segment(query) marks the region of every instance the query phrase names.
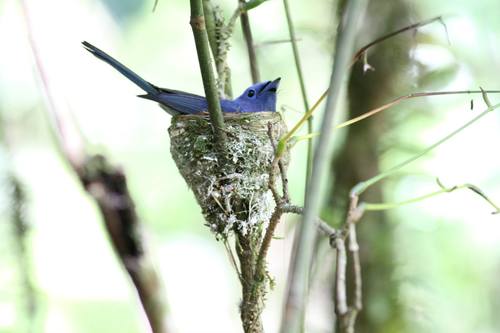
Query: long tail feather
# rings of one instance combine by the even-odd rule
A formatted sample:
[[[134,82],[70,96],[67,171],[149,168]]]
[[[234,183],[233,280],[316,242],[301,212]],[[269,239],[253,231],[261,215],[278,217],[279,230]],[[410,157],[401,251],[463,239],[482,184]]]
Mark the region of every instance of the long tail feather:
[[[82,43],[86,50],[87,50],[95,56],[113,67],[117,70],[123,75],[133,82],[146,92],[154,96],[159,93],[157,89],[151,84],[143,79],[138,75],[121,63],[103,51],[99,49],[91,44],[85,41],[82,42]]]

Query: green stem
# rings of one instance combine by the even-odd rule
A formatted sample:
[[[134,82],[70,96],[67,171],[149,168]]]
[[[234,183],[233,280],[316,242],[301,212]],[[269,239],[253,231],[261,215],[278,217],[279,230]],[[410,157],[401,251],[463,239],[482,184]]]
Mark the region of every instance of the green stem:
[[[278,143],[277,149],[277,153],[276,153],[278,157],[282,155],[285,150],[286,146],[286,145],[289,140],[293,135],[293,134],[297,132],[312,114],[319,106],[320,104],[328,95],[329,90],[326,90],[323,94],[316,102],[312,107],[312,108],[308,110],[289,132],[286,133],[283,137]]]
[[[240,15],[241,25],[248,52],[250,66],[252,81],[254,83],[260,82],[260,75],[258,67],[257,58],[253,40],[253,37],[250,24],[248,13],[244,9]],[[245,5],[245,0],[238,0],[241,7],[245,9],[246,3]]]
[[[245,1],[242,8],[245,12],[246,11],[250,10],[269,0],[250,0],[246,2]]]
[[[288,0],[283,0],[291,44],[296,68],[300,86],[301,93],[303,101],[305,111],[303,112],[307,113],[309,109],[309,104],[307,96],[300,58],[294,26],[289,5]],[[312,140],[309,140],[307,147],[306,174],[306,187],[311,174],[312,160]],[[312,116],[307,119],[307,133],[311,134],[313,130],[313,120]]]
[[[437,191],[424,195],[407,200],[402,201],[398,202],[384,203],[362,203],[360,206],[366,211],[374,211],[387,210],[395,208],[402,206],[419,202],[433,197],[441,194],[451,192],[447,189],[443,189],[438,191]]]
[[[203,0],[203,9],[207,34],[210,46],[214,60],[218,58],[218,49],[216,35],[216,27],[214,15],[214,10],[212,2],[209,0]]]
[[[217,90],[216,82],[212,66],[212,60],[210,56],[210,49],[203,11],[203,5],[201,0],[190,0],[191,10],[191,18],[190,23],[192,28],[196,46],[200,69],[202,77],[211,122],[214,128],[214,134],[218,148],[220,157],[223,156],[225,145],[227,139],[224,130],[224,121]]]
[[[406,100],[414,98],[445,95],[466,94],[473,94],[500,93],[500,90],[462,90],[460,91],[425,92],[421,92],[411,93],[407,95],[400,96],[390,102],[376,108],[368,111],[356,117],[343,122],[335,126],[334,130],[349,126],[354,124],[397,105]],[[302,125],[307,118],[308,112],[304,116],[286,136],[284,136],[287,140],[292,139],[292,146],[293,146],[300,141],[304,140],[308,140],[317,136],[319,136],[319,132],[310,133],[304,135],[291,137]],[[320,98],[316,104],[322,101],[326,93],[320,97]],[[316,109],[314,105],[312,109]]]
[[[365,202],[360,205],[365,211],[374,211],[387,210],[410,204],[416,203],[433,197],[445,193],[449,193],[461,189],[468,189],[479,195],[495,209],[494,214],[499,213],[500,211],[500,207],[496,204],[479,189],[475,186],[470,184],[463,184],[447,188],[442,188],[437,191],[411,199],[398,202],[386,203],[365,203]]]
[[[401,163],[386,171],[379,174],[378,175],[367,180],[359,183],[351,189],[351,195],[355,195],[358,196],[363,193],[366,189],[379,181],[393,174],[409,164],[420,158],[428,153],[445,142],[483,117],[490,112],[499,107],[500,107],[500,103],[495,105],[488,108],[484,111],[460,127],[428,147],[418,154]]]
[[[309,271],[314,251],[314,242],[316,235],[315,222],[320,207],[321,199],[320,195],[329,160],[329,147],[331,143],[331,138],[334,113],[339,100],[341,87],[345,84],[345,79],[348,73],[348,65],[354,50],[354,42],[358,25],[364,13],[367,4],[367,0],[351,0],[347,3],[340,27],[334,55],[333,68],[331,76],[330,89],[322,122],[320,135],[314,153],[311,177],[308,184],[305,202],[304,214],[295,236],[289,275],[285,305],[281,323],[281,333],[297,333],[303,331],[303,324],[309,281]]]

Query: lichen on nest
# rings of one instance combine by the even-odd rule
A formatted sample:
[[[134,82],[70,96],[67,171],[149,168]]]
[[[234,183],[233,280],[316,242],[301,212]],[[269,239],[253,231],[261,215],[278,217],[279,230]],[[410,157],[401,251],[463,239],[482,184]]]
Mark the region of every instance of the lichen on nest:
[[[268,133],[268,123],[272,124],[272,136],[275,141],[286,133],[286,126],[278,112],[261,112],[257,113],[225,114],[225,131],[228,138],[222,161],[220,163],[209,118],[205,115],[181,115],[173,117],[169,132],[171,140],[171,153],[181,174],[193,192],[201,208],[207,224],[217,237],[224,239],[233,231],[246,235],[269,220],[274,205],[271,193],[268,188],[270,167],[274,157],[274,151]],[[288,155],[284,155],[285,166],[288,161]]]

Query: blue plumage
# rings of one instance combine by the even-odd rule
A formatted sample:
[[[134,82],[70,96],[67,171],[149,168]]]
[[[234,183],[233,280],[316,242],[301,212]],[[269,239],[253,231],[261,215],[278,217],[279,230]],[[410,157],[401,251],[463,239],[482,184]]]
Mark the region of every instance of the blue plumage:
[[[203,112],[207,112],[207,102],[205,97],[181,91],[163,88],[160,88],[146,81],[122,64],[101,50],[89,43],[84,41],[82,43],[86,49],[98,58],[109,64],[147,93],[143,95],[139,95],[139,97],[155,101],[159,103],[170,115],[182,114],[194,114]],[[221,106],[223,112],[247,112],[276,111],[276,92],[280,82],[280,77],[275,80],[257,83],[246,89],[241,96],[233,100],[220,100]]]

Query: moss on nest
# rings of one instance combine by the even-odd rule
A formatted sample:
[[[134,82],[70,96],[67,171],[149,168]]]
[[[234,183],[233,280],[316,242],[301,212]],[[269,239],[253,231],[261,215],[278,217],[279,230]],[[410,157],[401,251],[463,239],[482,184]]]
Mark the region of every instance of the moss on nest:
[[[220,164],[208,115],[182,115],[174,116],[169,131],[171,142],[171,153],[181,174],[194,193],[208,225],[218,238],[226,238],[232,230],[244,235],[260,227],[269,220],[274,205],[268,186],[270,167],[275,154],[268,133],[268,123],[272,123],[273,139],[277,140],[286,133],[286,127],[279,113],[275,112],[225,114],[227,141],[223,161]],[[285,155],[284,160],[286,165],[289,159]]]

